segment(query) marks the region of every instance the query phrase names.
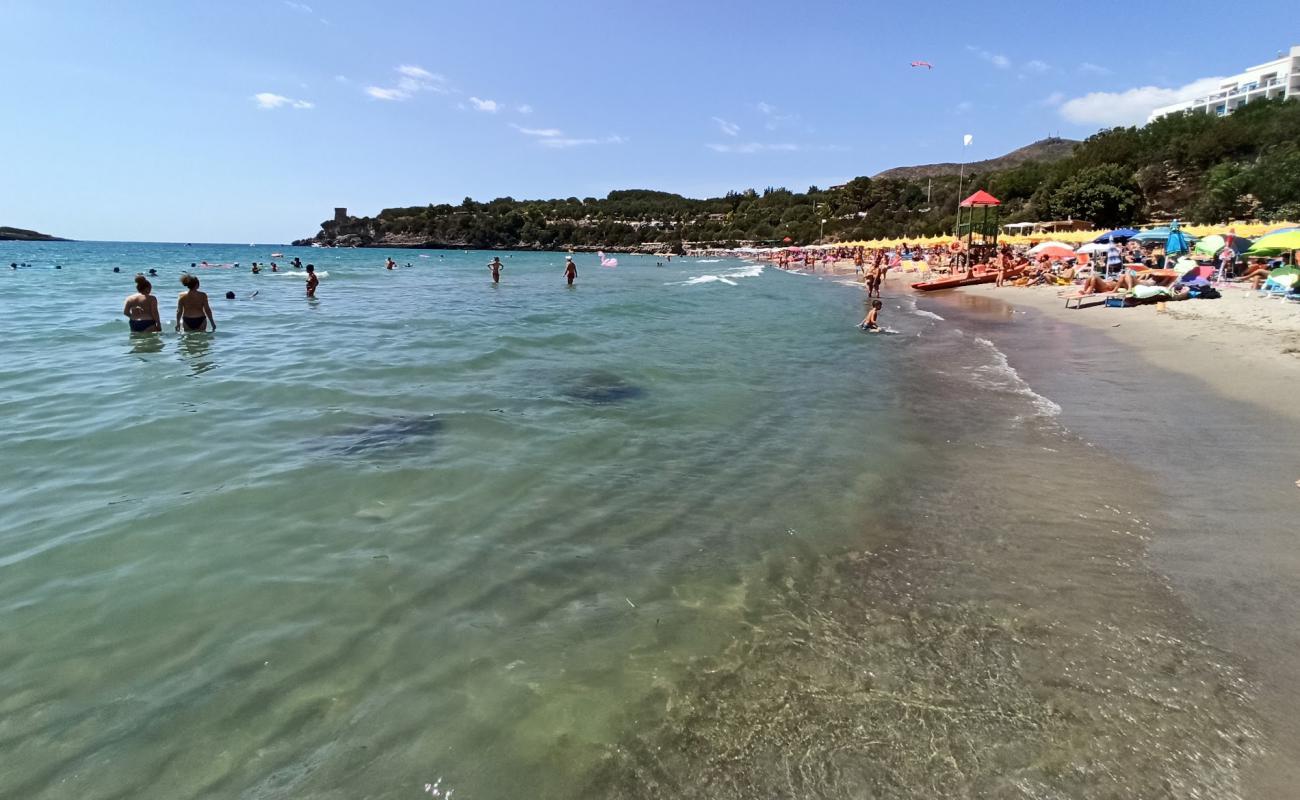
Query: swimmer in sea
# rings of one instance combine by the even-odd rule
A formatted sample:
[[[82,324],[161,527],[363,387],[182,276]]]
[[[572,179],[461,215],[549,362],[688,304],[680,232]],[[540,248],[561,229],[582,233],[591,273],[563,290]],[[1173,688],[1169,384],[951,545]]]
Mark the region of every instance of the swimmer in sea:
[[[292,265],[294,269],[301,269],[302,265],[299,257],[295,256],[292,261]],[[272,271],[276,271],[274,262],[272,263],[273,269]]]
[[[306,266],[307,277],[306,286],[306,296],[309,298],[315,298],[315,292],[319,283],[319,279],[315,272],[313,263]]]
[[[567,256],[564,274],[568,285],[572,286],[573,285],[577,275],[576,265],[573,260],[572,256]]]
[[[216,326],[206,293],[199,290],[200,282],[196,275],[186,274],[181,277],[181,284],[187,288],[187,292],[180,294],[177,307],[175,329],[180,332],[183,321],[185,331],[198,332],[206,331],[210,323],[212,332],[216,330]]]
[[[884,304],[878,298],[871,301],[871,307],[862,323],[859,325],[860,329],[866,332],[880,332],[880,327],[878,321],[879,312]]]
[[[499,258],[494,256],[493,261],[489,263],[488,268],[491,270],[493,283],[495,284],[499,283],[501,269],[503,266]]]
[[[161,324],[157,298],[151,294],[151,284],[143,274],[136,274],[135,279],[137,293],[129,296],[126,300],[124,305],[123,314],[128,317],[131,333],[161,332]]]
[[[391,257],[387,257],[385,265],[386,269],[391,271],[396,267],[396,263]]]
[[[260,268],[258,264],[254,262],[251,269],[252,274],[260,274]]]

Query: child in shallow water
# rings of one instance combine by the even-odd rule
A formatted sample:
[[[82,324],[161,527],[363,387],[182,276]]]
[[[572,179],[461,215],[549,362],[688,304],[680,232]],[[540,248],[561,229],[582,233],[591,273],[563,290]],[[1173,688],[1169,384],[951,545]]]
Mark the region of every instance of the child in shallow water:
[[[881,330],[878,321],[879,313],[883,306],[882,300],[876,299],[871,301],[871,306],[865,318],[859,326],[862,331],[869,332],[877,332]]]

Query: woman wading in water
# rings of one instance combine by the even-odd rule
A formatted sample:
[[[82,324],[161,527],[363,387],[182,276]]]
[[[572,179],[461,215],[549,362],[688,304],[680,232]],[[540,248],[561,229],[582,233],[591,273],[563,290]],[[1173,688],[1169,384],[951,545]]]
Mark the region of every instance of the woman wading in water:
[[[130,329],[133,333],[156,332],[161,332],[161,324],[157,298],[151,294],[151,284],[142,273],[138,273],[135,277],[137,292],[126,299],[123,314],[128,317]]]
[[[210,323],[212,332],[216,330],[216,326],[206,293],[199,291],[200,281],[195,275],[186,274],[181,277],[181,283],[187,288],[187,292],[180,294],[178,301],[175,326],[177,331],[181,330],[182,322],[186,331],[195,332],[205,331]]]

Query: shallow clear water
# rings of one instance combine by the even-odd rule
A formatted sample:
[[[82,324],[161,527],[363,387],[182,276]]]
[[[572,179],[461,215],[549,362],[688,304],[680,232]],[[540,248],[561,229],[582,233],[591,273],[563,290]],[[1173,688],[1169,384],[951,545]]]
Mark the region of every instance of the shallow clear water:
[[[1138,492],[1074,492],[1093,471],[1125,469],[1079,446],[991,343],[891,299],[883,319],[897,336],[863,336],[860,289],[754,266],[622,256],[615,270],[580,255],[578,286],[563,286],[561,254],[509,254],[501,285],[491,286],[483,253],[391,252],[406,268],[383,270],[384,251],[285,249],[329,274],[310,303],[297,276],[247,274],[250,260],[271,261],[268,247],[69,243],[0,246],[0,261],[33,265],[0,274],[0,436],[0,613],[0,797],[415,797],[437,777],[459,797],[697,794],[701,796],[932,796],[933,791],[1106,797],[1127,778],[1231,796],[1252,736],[1246,691],[1231,660],[1202,642],[1196,625],[1142,563],[1143,532],[1154,523]],[[165,316],[181,269],[200,259],[242,267],[198,270],[219,322],[216,335],[129,336],[120,310],[133,273],[153,266]],[[1050,490],[1003,494],[1006,481],[1048,480]]]

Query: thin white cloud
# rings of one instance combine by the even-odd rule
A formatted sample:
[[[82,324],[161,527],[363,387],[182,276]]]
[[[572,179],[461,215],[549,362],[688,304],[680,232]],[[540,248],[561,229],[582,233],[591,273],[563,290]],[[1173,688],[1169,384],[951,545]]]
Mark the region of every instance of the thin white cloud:
[[[962,114],[967,113],[973,109],[973,103],[970,101],[961,101],[956,105],[955,110],[957,113]]]
[[[489,99],[482,99],[474,96],[470,96],[469,101],[475,110],[487,113],[497,113],[501,108],[500,104],[493,100]]]
[[[1089,62],[1083,62],[1077,66],[1078,73],[1102,76],[1113,74],[1111,69]]]
[[[711,118],[718,126],[723,134],[733,137],[738,136],[740,129],[739,125],[728,121],[722,118],[716,116]]]
[[[710,143],[705,146],[714,152],[723,153],[752,154],[767,152],[796,152],[803,149],[800,145],[789,143],[773,143],[745,142],[744,143],[724,144]]]
[[[516,107],[517,112],[524,115],[528,115],[534,112],[532,105],[526,104],[521,104]]]
[[[562,149],[582,146],[602,144],[621,144],[626,141],[622,136],[612,135],[601,138],[583,138],[551,137],[538,139],[538,143],[545,147],[555,149]]]
[[[372,86],[366,87],[365,92],[372,97],[381,100],[401,100],[406,99],[407,95],[398,89],[394,88],[386,88]]]
[[[1056,91],[1049,94],[1042,102],[1042,105],[1052,107],[1061,105],[1065,100],[1065,94],[1059,91]]]
[[[310,14],[314,13],[312,7],[304,3],[298,2],[294,2],[294,0],[284,0],[284,5],[294,10],[303,13]]]
[[[447,80],[444,76],[436,74],[416,65],[401,65],[394,69],[399,76],[395,87],[369,86],[364,89],[367,94],[376,99],[391,101],[403,101],[418,93],[427,91],[442,94],[448,93]]]
[[[754,106],[766,119],[764,123],[764,128],[770,131],[774,131],[783,126],[789,124],[797,123],[801,118],[798,113],[792,113],[780,114],[778,108],[768,103],[761,101]]]
[[[553,128],[533,128],[523,127],[511,122],[511,127],[528,136],[543,137],[547,138],[562,137],[563,133],[561,130]]]
[[[1041,60],[1035,59],[1027,62],[1023,65],[1026,70],[1041,74],[1050,70],[1052,66]]]
[[[994,53],[971,45],[967,45],[966,49],[980,58],[992,64],[999,69],[1007,69],[1011,67],[1012,63],[1010,59],[1004,55],[999,53]]]
[[[717,153],[734,154],[781,153],[792,152],[847,152],[851,149],[846,146],[833,144],[823,145],[810,145],[786,142],[768,143],[750,141],[735,143],[709,143],[704,147]]]
[[[343,84],[347,84],[351,82],[349,78],[342,74],[334,75],[334,80],[339,83]]]
[[[1121,92],[1095,92],[1065,101],[1060,105],[1059,112],[1063,118],[1073,123],[1105,126],[1138,125],[1144,123],[1153,109],[1217,91],[1224,78],[1219,77],[1206,77],[1180,87],[1170,88],[1151,86],[1138,87]]]
[[[285,107],[296,109],[310,109],[314,107],[314,103],[304,100],[292,98],[269,92],[262,92],[251,96],[258,108],[270,110]]]
[[[527,136],[535,138],[538,145],[553,149],[564,149],[589,145],[606,144],[620,144],[626,141],[622,136],[612,135],[603,138],[587,137],[567,137],[562,130],[554,128],[528,128],[511,122],[509,126]]]

